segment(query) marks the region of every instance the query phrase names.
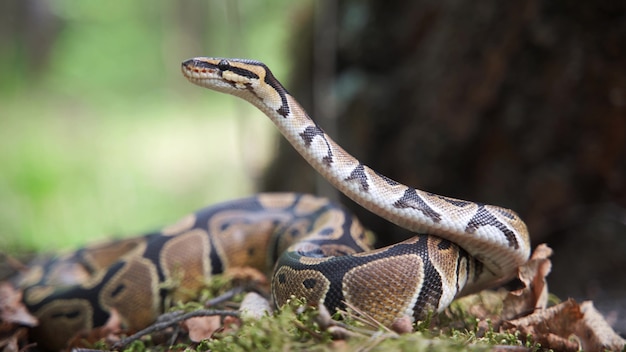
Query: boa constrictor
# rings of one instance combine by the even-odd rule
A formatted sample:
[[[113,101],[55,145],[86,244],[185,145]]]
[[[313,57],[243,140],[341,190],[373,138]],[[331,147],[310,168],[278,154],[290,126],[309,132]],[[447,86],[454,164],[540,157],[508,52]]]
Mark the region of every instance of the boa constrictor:
[[[373,213],[416,233],[414,238],[383,248],[372,250],[358,221],[340,207],[322,198],[295,194],[264,194],[207,208],[155,233],[83,249],[33,269],[24,281],[24,301],[41,322],[33,333],[50,348],[60,348],[75,332],[104,324],[112,310],[116,310],[129,330],[141,329],[154,321],[167,301],[186,300],[211,276],[232,267],[252,266],[272,273],[272,293],[275,304],[280,307],[291,296],[301,297],[314,304],[322,303],[332,311],[349,303],[388,326],[404,315],[418,320],[430,311],[441,311],[457,297],[503,283],[514,276],[518,267],[527,261],[530,253],[530,242],[526,226],[516,213],[509,209],[432,194],[396,182],[365,166],[334,142],[311,118],[262,63],[249,60],[200,57],[182,62],[182,75],[197,85],[243,98],[264,112],[299,153],[336,188]]]

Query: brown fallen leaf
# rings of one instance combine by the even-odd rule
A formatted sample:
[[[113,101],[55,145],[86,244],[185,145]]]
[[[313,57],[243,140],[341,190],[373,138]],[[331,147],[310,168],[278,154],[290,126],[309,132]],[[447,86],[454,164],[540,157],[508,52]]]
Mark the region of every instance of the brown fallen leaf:
[[[584,315],[583,320],[577,327],[576,335],[585,337],[583,340],[583,345],[585,350],[623,350],[626,346],[626,341],[617,334],[609,325],[601,313],[597,311],[591,301],[585,301],[580,304],[580,308]]]
[[[192,342],[199,342],[205,339],[210,339],[217,330],[222,328],[221,317],[216,315],[214,316],[203,316],[190,318],[186,320],[182,323],[183,328],[184,328],[188,331],[189,337]]]
[[[502,327],[510,332],[519,331],[521,336],[531,336],[533,341],[541,344],[542,348],[549,348],[561,351],[577,351],[581,349],[590,351],[611,350],[618,351],[623,349],[626,345],[626,341],[616,334],[600,314],[596,311],[591,302],[585,302],[580,305],[572,299],[570,299],[555,306],[545,309],[538,309],[532,314],[522,318],[504,322]]]
[[[524,288],[510,292],[505,299],[503,303],[502,316],[502,320],[508,320],[520,317],[531,313],[536,309],[542,309],[547,306],[548,298],[548,286],[546,280],[546,276],[550,273],[552,265],[549,258],[553,253],[552,249],[545,244],[540,244],[536,248],[528,262],[519,269],[518,278],[525,286]]]
[[[556,306],[545,309],[536,310],[533,314],[515,320],[505,321],[502,327],[510,331],[520,331],[522,336],[531,335],[534,342],[540,343],[543,348],[551,348],[562,351],[578,351],[580,345],[575,341],[568,340],[572,334],[571,327],[582,319],[583,315],[580,311],[577,303],[573,300],[569,300]]]
[[[28,328],[36,326],[38,323],[37,319],[28,312],[22,301],[22,292],[15,289],[11,283],[7,282],[0,282],[0,351],[4,351],[9,352],[14,351],[16,352],[20,350],[20,342],[25,342],[28,334]]]
[[[547,245],[541,244],[536,248],[527,264],[521,267],[519,271],[519,280],[526,286],[522,289],[510,292],[504,300],[502,316],[503,320],[502,329],[521,332],[521,336],[531,336],[533,341],[541,344],[543,348],[549,348],[561,351],[577,351],[581,349],[593,351],[598,350],[621,350],[625,347],[626,341],[616,334],[603,317],[593,306],[592,302],[584,302],[580,304],[571,299],[555,306],[546,309],[548,298],[548,291],[546,277],[550,272],[551,268],[550,258],[552,251]]]
[[[226,316],[223,320],[223,325],[224,327],[223,332],[225,333],[236,330],[242,325],[242,321],[238,317],[230,316]]]
[[[4,329],[9,325],[19,325],[31,327],[36,326],[38,322],[36,318],[30,314],[22,302],[22,292],[14,288],[13,285],[7,282],[2,282],[0,285],[0,331],[5,331]]]

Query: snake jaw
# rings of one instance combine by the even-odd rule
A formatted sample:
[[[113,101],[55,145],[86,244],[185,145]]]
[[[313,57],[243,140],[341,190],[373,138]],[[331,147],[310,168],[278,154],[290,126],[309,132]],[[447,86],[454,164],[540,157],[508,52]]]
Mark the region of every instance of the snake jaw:
[[[194,83],[210,89],[218,90],[233,94],[238,90],[253,90],[259,86],[259,81],[265,77],[259,74],[266,72],[266,67],[259,62],[254,64],[262,65],[257,73],[255,70],[238,66],[243,63],[250,66],[250,62],[240,60],[217,58],[198,57],[184,61],[181,66],[182,71],[184,76]]]
[[[218,62],[213,62],[215,59],[203,58],[196,58],[184,61],[181,66],[181,70],[184,76],[191,82],[199,86],[233,94],[233,92],[231,92],[234,88],[232,84],[227,83],[228,81],[223,78],[223,73],[218,66]]]

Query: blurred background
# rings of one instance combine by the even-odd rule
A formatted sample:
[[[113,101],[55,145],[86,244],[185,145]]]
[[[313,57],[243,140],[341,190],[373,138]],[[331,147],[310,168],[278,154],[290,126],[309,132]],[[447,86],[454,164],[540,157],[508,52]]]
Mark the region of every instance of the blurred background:
[[[98,239],[139,233],[159,227],[205,205],[261,191],[295,191],[316,193],[341,200],[387,243],[409,236],[337,195],[286,145],[262,115],[242,101],[192,86],[179,74],[180,61],[197,55],[247,57],[264,61],[318,122],[346,149],[377,170],[394,179],[436,193],[510,207],[527,220],[534,245],[545,242],[554,249],[551,291],[562,298],[592,299],[619,331],[626,332],[626,105],[626,3],[622,1],[413,1],[261,1],[255,0],[92,2],[61,0],[11,0],[0,3],[0,248],[9,254],[70,248]]]
[[[63,0],[17,0],[0,4],[0,234],[0,246],[7,250],[44,250],[68,248],[104,237],[134,234],[159,227],[208,204],[253,193],[253,185],[268,160],[272,144],[277,140],[268,121],[246,104],[192,85],[180,73],[181,61],[196,56],[252,56],[270,64],[280,77],[286,77],[291,66],[286,59],[286,43],[300,11],[308,11],[310,3],[242,1],[114,1],[110,3]]]

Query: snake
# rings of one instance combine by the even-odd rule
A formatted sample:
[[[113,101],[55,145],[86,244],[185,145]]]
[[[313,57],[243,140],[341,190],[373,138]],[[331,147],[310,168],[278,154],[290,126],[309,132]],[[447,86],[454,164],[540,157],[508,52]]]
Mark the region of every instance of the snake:
[[[267,273],[271,279],[271,295],[275,306],[280,307],[293,297],[303,298],[309,304],[326,306],[331,313],[349,307],[375,318],[382,326],[392,326],[398,319],[409,317],[411,321],[421,320],[433,312],[441,312],[456,298],[505,283],[514,277],[530,256],[530,240],[527,226],[516,212],[507,208],[443,196],[414,188],[385,176],[365,165],[338,145],[307,113],[264,64],[255,60],[197,57],[182,62],[182,75],[195,85],[242,98],[265,114],[287,140],[315,170],[337,189],[370,212],[414,233],[412,238],[381,248],[374,248],[368,232],[355,217],[342,206],[322,197],[295,193],[264,193],[207,207],[157,231],[138,236],[89,246],[31,267],[21,280],[24,304],[40,322],[31,332],[44,348],[61,350],[76,333],[104,325],[114,311],[128,331],[138,330],[152,324],[170,303],[191,300],[212,276],[233,268],[252,267]]]

